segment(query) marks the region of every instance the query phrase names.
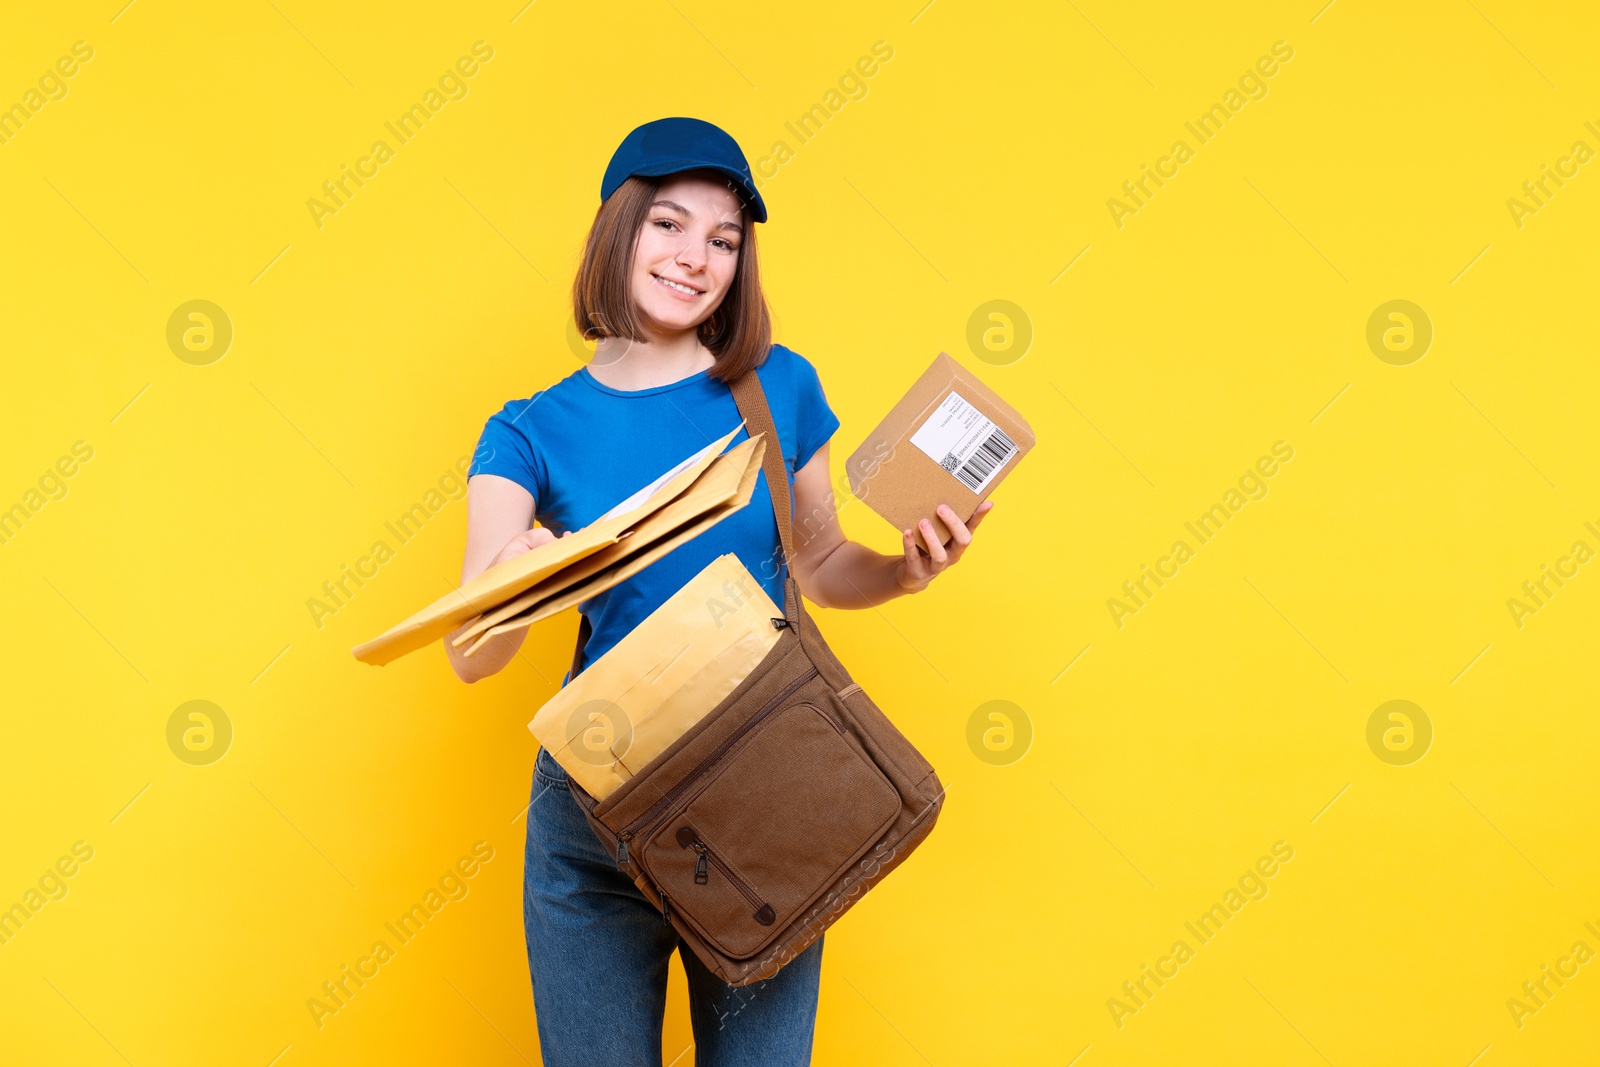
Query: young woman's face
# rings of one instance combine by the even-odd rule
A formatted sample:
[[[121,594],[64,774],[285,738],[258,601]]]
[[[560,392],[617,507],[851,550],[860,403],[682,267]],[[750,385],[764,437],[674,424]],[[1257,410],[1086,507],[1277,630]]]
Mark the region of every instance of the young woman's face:
[[[711,316],[734,282],[743,235],[740,200],[723,181],[697,176],[671,176],[658,188],[637,241],[630,286],[632,297],[645,325],[658,333],[674,333],[694,329]]]

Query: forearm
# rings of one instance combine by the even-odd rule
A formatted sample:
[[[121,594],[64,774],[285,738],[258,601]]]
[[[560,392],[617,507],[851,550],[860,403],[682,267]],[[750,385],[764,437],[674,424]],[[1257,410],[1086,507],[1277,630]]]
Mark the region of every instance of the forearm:
[[[475,653],[469,657],[464,654],[473,642],[469,642],[459,647],[453,645],[453,639],[470,624],[471,620],[452,631],[443,641],[451,666],[461,680],[470,683],[497,673],[515,657],[527,633],[527,628],[522,628],[492,637]]]
[[[869,607],[921,589],[926,585],[907,589],[898,579],[902,557],[881,554],[860,543],[846,540],[837,545],[809,576],[803,586],[804,595],[820,607],[859,609]]]

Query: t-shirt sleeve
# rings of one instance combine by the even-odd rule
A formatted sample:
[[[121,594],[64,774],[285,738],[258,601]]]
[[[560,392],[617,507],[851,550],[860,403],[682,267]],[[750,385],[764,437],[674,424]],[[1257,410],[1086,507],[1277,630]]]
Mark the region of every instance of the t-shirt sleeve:
[[[526,489],[533,496],[537,506],[542,506],[547,499],[545,465],[533,437],[530,420],[537,394],[532,399],[511,401],[488,419],[481,434],[467,475],[492,474],[512,480]]]
[[[808,360],[796,353],[794,377],[797,403],[797,447],[795,467],[796,472],[803,468],[817,450],[828,441],[840,425],[840,421],[829,404],[816,369]]]

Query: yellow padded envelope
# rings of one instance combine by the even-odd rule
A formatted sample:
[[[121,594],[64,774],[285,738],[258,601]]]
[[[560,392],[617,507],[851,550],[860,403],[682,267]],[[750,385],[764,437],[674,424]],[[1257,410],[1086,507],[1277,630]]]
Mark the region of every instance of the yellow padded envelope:
[[[379,636],[352,649],[356,660],[380,666],[441,639],[464,622],[492,611],[537,585],[551,597],[560,589],[592,574],[596,567],[586,567],[587,558],[603,554],[607,561],[632,555],[648,546],[631,536],[668,505],[676,503],[674,515],[715,513],[718,519],[735,509],[727,507],[742,487],[739,476],[754,456],[759,467],[762,434],[723,454],[722,450],[744,424],[739,426],[664,477],[658,485],[647,487],[589,526],[496,565]],[[589,596],[628,576],[613,567],[608,578],[599,584],[591,583]]]
[[[520,596],[472,621],[452,642],[458,647],[472,640],[463,655],[472,656],[492,637],[529,625],[587,599],[624,580],[749,502],[757,476],[761,473],[766,434],[760,433],[719,457],[719,464],[709,468],[686,494],[640,523],[623,543],[607,547],[585,559],[569,571],[578,580],[568,581],[568,572],[561,572],[556,590],[546,588],[557,579],[538,584]],[[705,508],[706,498],[719,501],[714,507]]]
[[[528,726],[540,743],[569,775],[596,799],[603,798],[645,766],[720,703],[758,665],[779,638],[771,621],[784,615],[734,553],[718,557],[540,708]]]

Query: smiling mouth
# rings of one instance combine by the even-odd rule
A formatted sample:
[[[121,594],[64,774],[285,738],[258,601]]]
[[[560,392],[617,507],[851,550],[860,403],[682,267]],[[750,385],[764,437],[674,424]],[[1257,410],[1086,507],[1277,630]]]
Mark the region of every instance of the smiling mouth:
[[[703,295],[704,291],[684,286],[682,284],[670,281],[652,273],[652,278],[664,288],[683,298],[693,300]]]

